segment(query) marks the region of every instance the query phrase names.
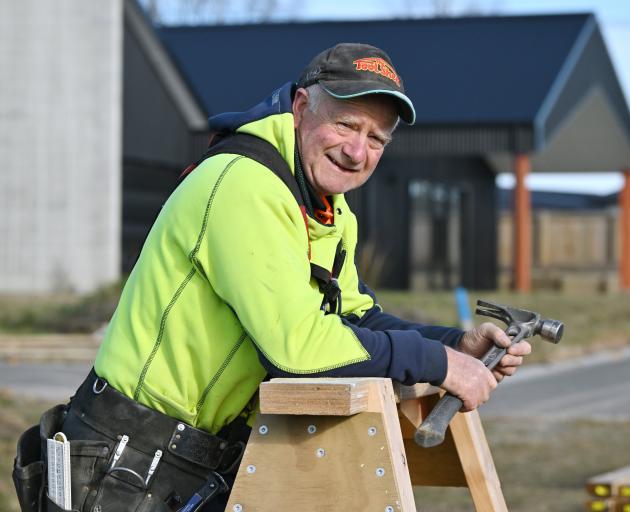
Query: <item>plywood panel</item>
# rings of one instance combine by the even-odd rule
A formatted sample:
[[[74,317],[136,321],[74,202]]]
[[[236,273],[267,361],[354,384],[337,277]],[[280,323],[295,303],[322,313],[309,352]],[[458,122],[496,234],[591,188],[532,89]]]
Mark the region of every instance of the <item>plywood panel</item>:
[[[384,511],[388,506],[393,511],[413,512],[416,508],[404,508],[395,481],[395,474],[387,444],[382,416],[378,413],[362,413],[351,417],[317,416],[259,415],[248,444],[227,508],[230,512],[235,504],[241,504],[243,512],[275,512],[280,510],[310,512],[338,510],[357,511]]]

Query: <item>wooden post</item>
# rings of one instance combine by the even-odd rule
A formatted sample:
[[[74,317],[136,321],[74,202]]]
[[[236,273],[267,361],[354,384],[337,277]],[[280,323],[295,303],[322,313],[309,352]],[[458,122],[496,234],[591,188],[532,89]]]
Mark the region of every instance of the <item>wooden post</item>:
[[[394,390],[390,379],[368,378],[337,379],[317,378],[273,379],[260,386],[260,409],[242,460],[226,511],[269,512],[279,510],[298,510],[304,512],[327,510],[394,512],[416,512],[412,485],[468,486],[477,512],[507,512],[496,473],[477,413],[458,414],[453,420],[444,444],[424,450],[412,441],[415,428],[429,412],[438,398],[440,390],[425,384],[408,387],[397,385]],[[396,401],[401,404],[397,412]]]
[[[623,170],[624,178],[624,185],[619,194],[619,207],[620,253],[619,267],[620,275],[620,289],[626,291],[630,291],[630,169]]]
[[[526,187],[525,180],[531,170],[531,166],[529,156],[524,154],[516,155],[514,162],[516,182],[514,194],[514,286],[517,292],[529,292],[531,288],[531,202],[530,194]]]

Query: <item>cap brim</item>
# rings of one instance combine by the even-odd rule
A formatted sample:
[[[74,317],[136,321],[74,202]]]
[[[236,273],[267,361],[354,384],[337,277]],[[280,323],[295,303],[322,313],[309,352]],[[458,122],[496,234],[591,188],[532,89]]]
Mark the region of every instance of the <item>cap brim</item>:
[[[414,106],[409,98],[404,94],[396,90],[386,88],[382,82],[356,81],[321,81],[319,82],[327,93],[336,98],[341,99],[349,99],[372,94],[384,94],[392,96],[396,100],[397,110],[400,118],[406,123],[410,125],[414,124],[416,117]]]

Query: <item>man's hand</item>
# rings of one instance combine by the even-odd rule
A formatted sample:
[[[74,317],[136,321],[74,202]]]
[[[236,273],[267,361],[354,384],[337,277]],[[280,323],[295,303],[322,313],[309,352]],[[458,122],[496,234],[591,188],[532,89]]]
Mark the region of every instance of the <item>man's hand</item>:
[[[447,376],[440,386],[447,391],[461,399],[463,403],[462,410],[464,412],[472,411],[487,401],[489,398],[491,391],[495,389],[497,385],[497,381],[490,371],[488,370],[480,360],[465,354],[449,347],[446,347],[448,363]]]
[[[464,333],[457,350],[447,347],[448,368],[447,375],[440,387],[463,400],[462,411],[472,411],[487,401],[491,393],[499,382],[507,375],[513,375],[518,367],[523,363],[523,357],[531,352],[531,346],[526,340],[511,346],[511,340],[501,328],[487,321],[476,328]],[[488,370],[478,358],[482,357],[493,345],[504,347],[509,347],[506,354],[495,367],[492,371]]]
[[[494,345],[505,348],[508,347],[507,352],[491,372],[499,383],[505,376],[513,375],[517,369],[523,362],[523,357],[531,353],[531,346],[529,342],[523,341],[511,346],[511,341],[509,337],[501,328],[494,324],[489,322],[485,322],[476,328],[465,332],[457,349],[476,358],[480,358]]]

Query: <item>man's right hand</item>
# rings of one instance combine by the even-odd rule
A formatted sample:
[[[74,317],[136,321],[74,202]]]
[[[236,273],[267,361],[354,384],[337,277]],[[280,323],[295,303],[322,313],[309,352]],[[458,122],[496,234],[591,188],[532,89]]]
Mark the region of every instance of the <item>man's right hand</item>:
[[[484,403],[489,399],[491,392],[497,387],[497,381],[490,370],[489,371],[480,360],[465,354],[449,347],[445,347],[447,354],[448,366],[447,375],[440,387],[450,393],[461,399],[463,403],[462,412],[472,411]]]

